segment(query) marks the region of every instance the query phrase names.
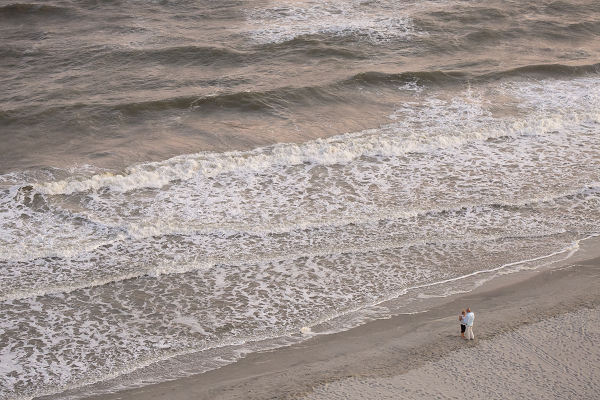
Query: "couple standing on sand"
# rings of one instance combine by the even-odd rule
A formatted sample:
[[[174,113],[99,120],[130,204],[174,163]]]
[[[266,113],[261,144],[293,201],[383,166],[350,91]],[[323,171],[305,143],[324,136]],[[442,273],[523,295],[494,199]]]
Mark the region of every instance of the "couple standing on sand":
[[[474,339],[473,328],[474,314],[469,307],[465,310],[462,310],[461,316],[460,314],[459,319],[461,326],[461,335],[465,340]],[[467,335],[465,338],[465,330]]]

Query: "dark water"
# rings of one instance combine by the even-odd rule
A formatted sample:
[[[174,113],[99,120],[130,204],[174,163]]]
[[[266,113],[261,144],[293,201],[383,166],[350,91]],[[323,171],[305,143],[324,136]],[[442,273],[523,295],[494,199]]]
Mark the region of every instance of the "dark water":
[[[419,311],[418,299],[468,290],[502,272],[541,266],[576,251],[578,241],[600,232],[600,3],[593,1],[64,1],[0,4],[0,398],[22,398],[71,391],[58,397],[77,397],[200,372],[231,362],[244,353],[301,341],[312,333],[332,332],[399,312]]]

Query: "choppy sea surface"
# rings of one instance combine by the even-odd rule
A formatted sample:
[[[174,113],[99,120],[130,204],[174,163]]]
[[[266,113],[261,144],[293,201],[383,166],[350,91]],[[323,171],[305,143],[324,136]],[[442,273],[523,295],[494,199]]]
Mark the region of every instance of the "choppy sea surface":
[[[246,353],[296,343],[314,334],[335,332],[396,313],[419,311],[419,299],[469,290],[499,274],[546,265],[576,252],[580,240],[600,233],[600,3],[594,0],[542,1],[360,0],[333,1],[200,0],[44,0],[0,3],[0,399],[28,399],[49,394],[57,398],[77,398],[204,372],[234,361]]]

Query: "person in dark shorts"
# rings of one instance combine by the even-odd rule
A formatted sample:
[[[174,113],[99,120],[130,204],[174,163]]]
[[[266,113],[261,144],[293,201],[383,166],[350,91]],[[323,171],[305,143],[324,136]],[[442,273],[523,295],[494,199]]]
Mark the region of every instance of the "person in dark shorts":
[[[461,314],[459,317],[459,319],[461,327],[461,336],[464,340],[465,336],[466,326],[466,311],[464,310],[462,310]]]

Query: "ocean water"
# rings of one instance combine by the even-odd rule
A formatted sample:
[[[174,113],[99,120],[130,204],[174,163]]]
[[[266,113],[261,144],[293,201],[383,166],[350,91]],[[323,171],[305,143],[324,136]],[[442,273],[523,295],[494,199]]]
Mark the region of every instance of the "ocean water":
[[[42,0],[31,2],[0,2],[0,395],[0,399],[79,398],[207,371],[232,362],[250,352],[283,346],[402,312],[420,312],[419,299],[466,291],[500,274],[542,266],[575,253],[581,240],[600,233],[600,3],[592,0],[542,1],[358,0],[333,1],[201,0]]]

